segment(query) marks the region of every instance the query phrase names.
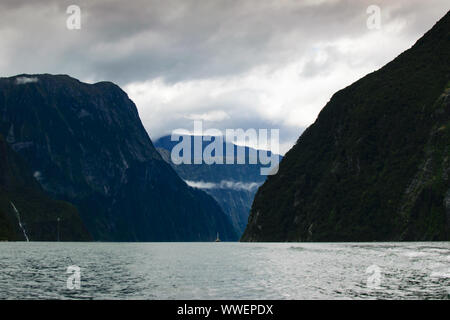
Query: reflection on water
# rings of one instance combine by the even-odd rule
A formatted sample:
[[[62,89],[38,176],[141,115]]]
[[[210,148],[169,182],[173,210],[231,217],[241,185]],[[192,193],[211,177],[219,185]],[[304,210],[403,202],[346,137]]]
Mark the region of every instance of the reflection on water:
[[[29,243],[0,243],[0,299],[450,299],[450,242],[419,243],[287,243],[279,244],[257,243]],[[79,266],[81,270],[81,289],[69,290],[67,284],[69,266]]]

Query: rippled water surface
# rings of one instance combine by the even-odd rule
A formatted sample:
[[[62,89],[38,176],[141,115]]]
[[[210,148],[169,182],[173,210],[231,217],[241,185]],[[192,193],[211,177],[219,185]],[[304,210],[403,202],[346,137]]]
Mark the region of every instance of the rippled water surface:
[[[312,243],[308,244],[228,243],[18,243],[0,243],[0,299],[375,299],[450,299],[450,243],[340,243],[336,244]],[[67,289],[67,268],[72,265],[79,266],[81,270],[81,288],[72,290]]]

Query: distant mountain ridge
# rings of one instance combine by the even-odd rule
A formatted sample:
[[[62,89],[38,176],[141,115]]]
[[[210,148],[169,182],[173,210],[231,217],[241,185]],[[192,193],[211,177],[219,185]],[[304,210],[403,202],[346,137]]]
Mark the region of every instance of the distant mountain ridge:
[[[234,150],[234,164],[207,164],[204,162],[201,164],[194,164],[194,140],[193,136],[184,136],[191,141],[191,164],[174,164],[171,159],[171,151],[178,141],[171,141],[171,136],[163,136],[155,141],[155,146],[162,156],[189,185],[203,190],[212,196],[220,205],[223,210],[230,218],[236,230],[242,234],[247,224],[251,205],[258,187],[265,181],[267,176],[261,174],[260,168],[269,166],[260,163],[254,164],[249,164],[249,156],[251,148],[243,146],[238,146],[229,142],[223,141],[222,146],[224,158],[226,147],[230,150]],[[203,151],[210,141],[203,141],[201,150]],[[240,156],[243,164],[238,164],[237,160]],[[278,156],[278,161],[283,157]],[[269,157],[272,152],[268,151]],[[209,138],[213,141],[214,137]]]
[[[264,185],[259,188],[252,206],[249,223],[241,241],[395,241],[450,240],[450,13],[448,13],[410,49],[379,70],[370,74],[334,95],[320,113],[316,121],[301,135],[296,144],[283,158],[277,174],[268,178]]]
[[[118,86],[109,82],[87,84],[65,75],[24,75],[0,79],[0,133],[4,135],[12,149],[25,160],[43,189],[54,198],[72,203],[77,207],[84,223],[95,240],[112,241],[213,241],[219,231],[223,240],[237,240],[237,235],[229,220],[215,200],[204,192],[186,185],[161,157],[154,147],[140,120],[136,106]]]

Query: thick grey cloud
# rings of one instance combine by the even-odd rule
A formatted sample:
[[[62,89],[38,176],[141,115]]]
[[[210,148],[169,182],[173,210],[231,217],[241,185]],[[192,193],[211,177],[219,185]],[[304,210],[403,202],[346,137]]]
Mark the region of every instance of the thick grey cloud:
[[[3,76],[25,73],[64,73],[89,82],[109,80],[121,85],[137,103],[144,124],[154,139],[179,127],[191,127],[190,121],[195,118],[205,118],[208,125],[220,128],[249,127],[279,128],[285,150],[295,141],[303,129],[313,121],[320,109],[334,92],[381,66],[409,47],[441,17],[449,10],[448,0],[233,0],[136,0],[130,1],[108,0],[0,0],[0,69]],[[366,27],[367,7],[373,4],[380,6],[382,15],[381,30],[370,30]],[[67,7],[73,3],[81,7],[81,30],[66,29]]]
[[[114,0],[62,1],[41,0],[37,1],[2,0],[0,7],[1,12],[0,31],[11,36],[1,40],[17,63],[5,68],[4,72],[14,74],[24,70],[16,70],[23,64],[31,71],[49,71],[73,74],[81,78],[110,79],[122,84],[159,77],[171,82],[197,78],[221,77],[243,72],[261,64],[282,65],[310,50],[315,43],[336,40],[344,36],[348,38],[359,37],[368,32],[365,22],[366,16],[365,9],[375,1],[345,0],[316,1],[250,0],[179,0],[151,1],[145,0],[123,1]],[[404,0],[400,1],[376,1],[381,7],[385,6],[384,17],[393,20],[409,19],[412,23],[403,32],[414,37],[428,29],[449,7],[446,1],[434,0],[430,1]],[[82,29],[75,31],[66,30],[66,8],[71,4],[78,4],[82,11]]]

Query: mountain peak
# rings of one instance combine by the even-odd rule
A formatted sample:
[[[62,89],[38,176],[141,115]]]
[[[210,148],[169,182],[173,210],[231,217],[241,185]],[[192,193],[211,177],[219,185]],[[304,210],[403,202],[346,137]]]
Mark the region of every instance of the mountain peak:
[[[154,147],[140,120],[136,106],[118,86],[110,82],[87,84],[66,75],[43,75],[24,74],[13,77],[0,79],[0,133],[7,136],[11,147],[25,159],[34,172],[39,172],[39,182],[45,191],[55,198],[71,202],[78,207],[83,221],[96,240],[134,241],[213,240],[217,231],[227,240],[236,239],[236,235],[229,221],[216,202],[204,192],[188,187],[161,157]]]

